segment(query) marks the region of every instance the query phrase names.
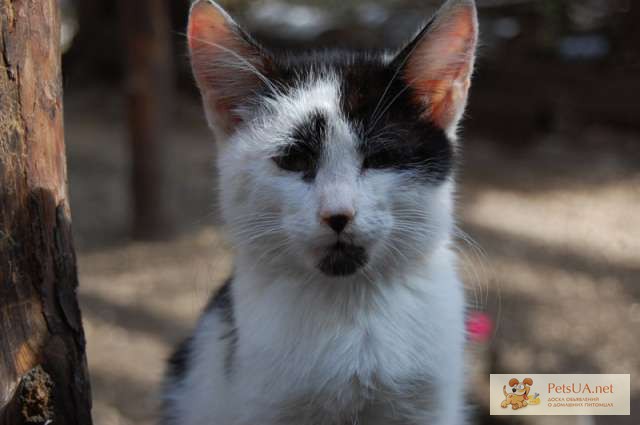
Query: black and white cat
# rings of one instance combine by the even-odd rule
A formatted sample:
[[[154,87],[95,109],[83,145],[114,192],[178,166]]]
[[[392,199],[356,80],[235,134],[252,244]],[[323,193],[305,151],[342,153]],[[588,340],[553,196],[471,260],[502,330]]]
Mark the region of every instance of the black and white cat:
[[[449,0],[410,43],[398,53],[381,52],[323,51],[296,55],[270,52],[258,45],[214,2],[200,0],[191,9],[188,36],[193,70],[203,98],[207,119],[219,142],[218,159],[222,214],[235,249],[234,274],[207,306],[192,336],[173,354],[165,384],[163,425],[345,425],[349,424],[456,425],[464,423],[465,398],[463,393],[464,299],[452,249],[454,172],[456,157],[456,130],[467,100],[479,32],[474,0]]]

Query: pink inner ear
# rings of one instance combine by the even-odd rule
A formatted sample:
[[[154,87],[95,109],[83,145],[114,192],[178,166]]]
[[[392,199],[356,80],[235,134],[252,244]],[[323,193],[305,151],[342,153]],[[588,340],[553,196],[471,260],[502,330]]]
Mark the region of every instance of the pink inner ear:
[[[201,49],[211,49],[211,43],[224,44],[224,40],[230,36],[232,31],[225,15],[221,10],[209,3],[201,0],[195,4],[191,10],[188,27],[188,40],[191,51],[195,52]]]
[[[261,82],[256,74],[248,69],[252,66],[258,67],[260,59],[258,50],[243,38],[238,27],[223,10],[206,1],[201,0],[192,7],[188,28],[188,39],[193,70],[207,107],[215,121],[215,125],[228,132],[239,123],[240,119],[235,112],[245,99]]]
[[[405,77],[407,81],[415,90],[417,101],[428,104],[427,115],[434,123],[442,128],[446,129],[453,125],[461,113],[466,103],[467,94],[470,86],[470,79],[473,67],[477,36],[476,12],[473,6],[466,5],[457,7],[453,10],[443,11],[443,16],[438,16],[431,29],[425,34],[408,61]]]

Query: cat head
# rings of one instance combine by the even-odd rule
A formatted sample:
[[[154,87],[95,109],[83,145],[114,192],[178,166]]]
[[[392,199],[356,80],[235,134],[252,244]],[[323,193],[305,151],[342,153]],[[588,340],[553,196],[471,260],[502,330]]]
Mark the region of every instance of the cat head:
[[[219,142],[219,163],[222,211],[234,243],[258,263],[283,266],[289,270],[334,277],[385,274],[414,263],[448,240],[452,225],[452,175],[455,157],[456,130],[466,104],[478,35],[476,11],[473,0],[449,0],[408,45],[396,53],[368,51],[329,51],[294,54],[267,51],[244,32],[221,7],[210,1],[200,0],[192,7],[187,35],[194,74],[201,92],[207,119]]]

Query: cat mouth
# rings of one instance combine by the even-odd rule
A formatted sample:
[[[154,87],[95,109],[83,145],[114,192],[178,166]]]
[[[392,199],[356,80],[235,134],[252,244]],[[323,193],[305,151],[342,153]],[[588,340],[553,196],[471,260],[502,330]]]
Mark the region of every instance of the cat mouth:
[[[327,276],[348,276],[353,274],[367,263],[368,257],[366,251],[363,247],[349,243],[339,241],[327,248],[324,258],[318,264],[318,269]]]

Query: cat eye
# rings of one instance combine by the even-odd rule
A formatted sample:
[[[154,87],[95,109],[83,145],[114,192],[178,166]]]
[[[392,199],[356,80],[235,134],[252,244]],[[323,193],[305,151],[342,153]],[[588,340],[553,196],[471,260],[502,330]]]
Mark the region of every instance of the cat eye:
[[[452,166],[453,158],[453,151],[449,140],[444,132],[431,126],[418,123],[413,125],[405,124],[397,129],[395,137],[386,136],[382,138],[373,137],[360,144],[358,148],[362,159],[360,172],[365,173],[368,169],[407,172],[406,176],[418,178],[424,178],[430,181],[442,181],[447,175]]]
[[[315,173],[316,161],[314,153],[307,148],[298,144],[296,144],[286,148],[286,150],[279,155],[272,158],[278,167],[286,171],[295,172],[300,172],[305,173],[305,178],[312,177]]]

